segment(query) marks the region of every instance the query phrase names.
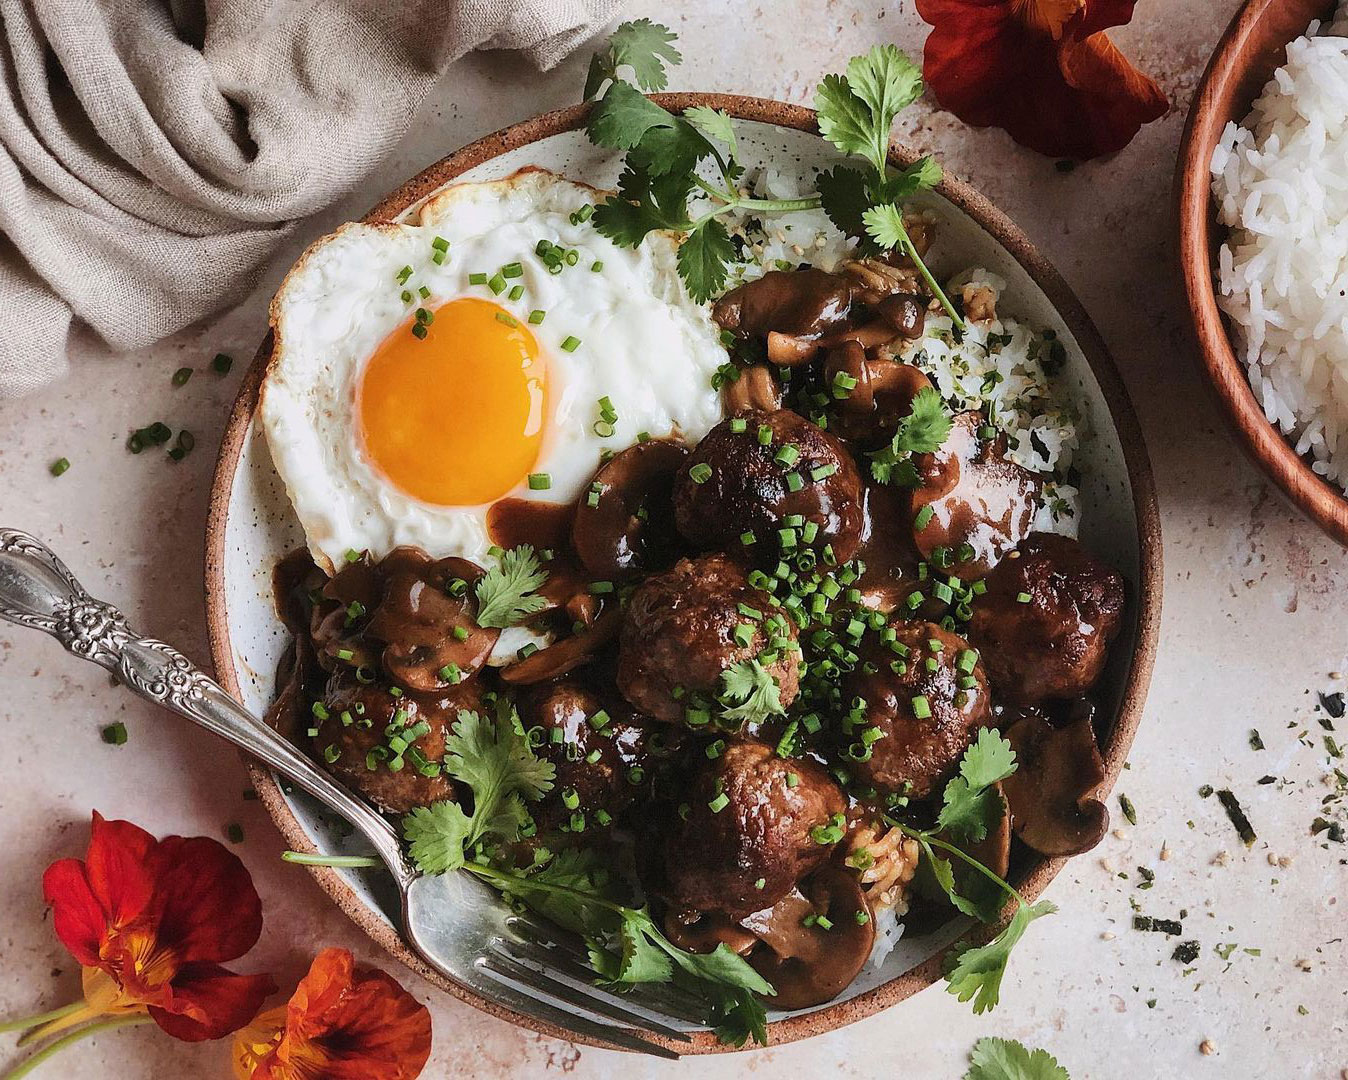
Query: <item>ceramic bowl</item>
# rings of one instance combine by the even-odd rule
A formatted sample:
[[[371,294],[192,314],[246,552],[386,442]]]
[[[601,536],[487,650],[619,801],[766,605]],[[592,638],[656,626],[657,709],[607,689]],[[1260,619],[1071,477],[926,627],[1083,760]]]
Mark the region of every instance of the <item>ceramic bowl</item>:
[[[1310,21],[1327,17],[1336,5],[1328,0],[1249,0],[1222,36],[1194,97],[1181,146],[1176,182],[1180,264],[1201,364],[1235,436],[1253,460],[1291,501],[1337,541],[1348,546],[1348,502],[1341,490],[1318,476],[1265,415],[1250,386],[1243,365],[1233,349],[1226,322],[1217,305],[1213,268],[1224,231],[1216,220],[1210,173],[1212,154],[1228,121],[1241,122],[1275,70],[1285,62],[1286,44],[1305,33]]]
[[[939,238],[929,258],[940,273],[980,264],[1008,280],[1003,307],[1036,325],[1053,328],[1068,350],[1063,384],[1091,431],[1076,459],[1084,478],[1082,536],[1089,547],[1123,572],[1130,585],[1129,623],[1116,647],[1103,689],[1103,754],[1111,785],[1124,761],[1141,713],[1155,653],[1161,598],[1161,543],[1150,467],[1131,405],[1098,333],[1062,279],[1012,223],[969,186],[949,177],[924,200],[940,216]],[[272,698],[275,669],[287,639],[271,603],[271,570],[278,559],[304,542],[253,416],[270,343],[264,341],[232,410],[215,474],[208,528],[206,573],[209,631],[219,681],[253,710],[262,711]],[[573,108],[532,119],[483,139],[447,157],[383,200],[366,220],[394,220],[450,181],[499,178],[526,164],[539,165],[601,186],[615,183],[619,164],[611,153],[592,146],[581,129],[586,110]],[[902,1000],[940,977],[942,951],[964,927],[954,924],[938,935],[901,940],[880,970],[867,969],[842,998],[819,1008],[772,1016],[771,1041],[783,1042],[839,1027]],[[746,160],[770,161],[809,177],[839,157],[818,135],[812,110],[758,99],[715,95],[675,94],[656,97],[671,110],[706,103],[739,117],[739,141]],[[496,1015],[554,1035],[561,1034],[491,1005],[428,969],[398,938],[392,896],[376,872],[312,871],[340,908],[381,946],[439,987]],[[300,793],[287,790],[268,773],[254,767],[252,781],[291,848],[345,853],[352,843],[338,823]],[[1038,896],[1064,863],[1059,859],[1037,859],[1024,867],[1016,882],[1026,897]],[[710,1032],[697,1032],[693,1053],[722,1049]],[[896,149],[895,163],[909,163],[917,155]]]

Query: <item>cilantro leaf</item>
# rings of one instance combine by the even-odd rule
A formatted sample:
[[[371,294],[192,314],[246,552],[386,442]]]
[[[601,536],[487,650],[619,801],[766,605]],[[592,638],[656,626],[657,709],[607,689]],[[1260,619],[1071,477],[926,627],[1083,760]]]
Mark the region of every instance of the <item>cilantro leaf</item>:
[[[865,102],[854,93],[846,77],[830,73],[823,78],[816,91],[814,102],[820,134],[842,152],[865,157],[877,171],[884,171],[884,153],[876,162],[874,130],[871,112]]]
[[[547,572],[542,569],[532,546],[525,544],[505,552],[499,560],[498,566],[487,571],[477,583],[476,596],[479,607],[476,620],[480,627],[501,628],[514,625],[546,608],[547,601],[535,593],[547,580]]]
[[[926,857],[934,879],[957,910],[982,922],[994,921],[1003,905],[1006,894],[999,888],[991,890],[975,888],[969,891],[977,894],[972,897],[964,895],[957,884],[952,861],[936,854],[928,838],[919,837],[919,844]]]
[[[648,171],[654,176],[672,174],[690,177],[699,161],[713,153],[713,147],[694,125],[682,118],[666,113],[669,124],[652,124],[629,153],[628,160],[630,164]]]
[[[686,202],[691,186],[691,174],[668,174],[654,179],[646,170],[630,167],[620,177],[618,194],[597,206],[593,219],[596,229],[622,247],[637,247],[651,230],[681,230],[688,228]]]
[[[627,83],[615,82],[593,108],[587,122],[587,132],[592,142],[600,146],[629,151],[635,149],[652,129],[672,127],[677,118]]]
[[[678,271],[692,299],[699,303],[705,302],[717,294],[727,277],[728,265],[734,258],[735,252],[726,228],[719,220],[709,218],[692,230],[679,247],[677,258]]]
[[[415,865],[427,874],[435,875],[458,869],[464,865],[464,850],[472,830],[471,820],[457,803],[450,801],[439,801],[427,807],[417,807],[404,817],[402,823],[404,835],[409,844],[409,855]]]
[[[867,177],[857,169],[839,164],[832,169],[823,171],[817,176],[816,185],[824,211],[836,227],[844,234],[862,239],[869,245],[870,240],[866,233],[863,214],[872,204]]]
[[[706,106],[693,106],[684,110],[683,116],[708,138],[718,140],[728,145],[731,158],[738,158],[738,145],[732,118],[726,112]]]
[[[513,876],[508,885],[502,882],[502,890],[508,897],[518,900],[564,929],[589,936],[616,931],[619,919],[606,903],[609,891],[598,883],[600,878],[608,881],[606,868],[598,852],[592,848],[566,848],[553,855],[544,854],[542,861],[522,874]],[[617,979],[618,967],[614,966],[611,974],[592,957],[592,964],[602,977]],[[611,959],[613,955],[596,944],[591,951]]]
[[[973,999],[973,1010],[978,1015],[998,1005],[1000,987],[1011,951],[1021,938],[1032,921],[1058,910],[1051,902],[1042,901],[1034,905],[1020,904],[1008,924],[995,938],[981,946],[956,947],[951,965],[946,975],[947,990],[963,1002]]]
[[[1014,1040],[985,1037],[977,1041],[970,1055],[971,1067],[964,1076],[964,1080],[1071,1080],[1069,1073],[1052,1055],[1041,1049],[1031,1049]]]
[[[597,94],[605,81],[617,78],[619,68],[631,67],[636,83],[645,91],[662,91],[667,84],[666,63],[677,66],[683,58],[672,44],[678,37],[666,27],[645,18],[621,23],[610,37],[607,49],[593,54],[584,90],[584,99],[588,100]]]
[[[456,779],[468,785],[473,790],[475,839],[489,830],[509,838],[513,837],[490,826],[512,794],[536,801],[552,789],[556,766],[535,756],[510,705],[503,700],[494,719],[475,712],[461,710],[450,734],[445,739],[445,767]]]
[[[722,672],[723,691],[719,698],[724,707],[722,718],[737,724],[760,723],[770,716],[784,714],[778,686],[775,679],[756,658],[734,664]]]
[[[981,728],[975,740],[966,751],[960,763],[960,774],[972,789],[986,787],[1005,779],[1014,773],[1018,766],[1013,745],[993,728]]]
[[[944,175],[941,166],[931,156],[924,156],[906,168],[886,177],[882,182],[876,184],[873,193],[873,202],[897,202],[911,196],[919,191],[931,188],[940,182]]]
[[[647,982],[669,982],[672,978],[672,963],[668,955],[647,937],[646,926],[640,919],[629,917],[623,921],[619,934],[621,946],[621,959],[616,981],[631,984]]]
[[[752,1037],[759,1045],[768,1045],[766,1010],[760,998],[748,990],[724,989],[710,994],[713,1002],[709,1022],[721,1042],[740,1048]]]
[[[957,838],[976,843],[984,839],[1005,812],[1004,802],[992,786],[1012,774],[1018,766],[1010,743],[991,729],[983,728],[965,754],[960,765],[960,775],[948,783],[943,796],[943,805],[937,820],[937,829],[954,834]]]
[[[849,88],[869,109],[875,130],[887,149],[889,131],[897,114],[921,95],[923,88],[921,71],[905,54],[892,44],[874,46],[867,54],[851,58],[846,69]]]
[[[891,449],[894,453],[933,453],[943,445],[951,430],[952,420],[938,391],[932,387],[924,387],[914,398],[909,415],[901,421],[892,440]]]
[[[908,234],[903,221],[902,212],[896,204],[888,203],[883,205],[870,207],[862,215],[866,235],[881,249],[903,248],[908,242]]]

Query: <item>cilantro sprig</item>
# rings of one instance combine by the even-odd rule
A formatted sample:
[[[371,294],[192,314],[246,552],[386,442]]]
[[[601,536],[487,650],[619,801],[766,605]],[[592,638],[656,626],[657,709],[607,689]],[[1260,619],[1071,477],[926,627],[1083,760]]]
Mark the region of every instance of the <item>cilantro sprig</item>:
[[[411,860],[426,875],[467,870],[566,929],[585,936],[596,977],[615,986],[669,981],[702,996],[710,1021],[724,1040],[741,1045],[750,1037],[766,1044],[766,1010],[758,995],[771,995],[774,989],[747,962],[724,945],[705,955],[680,950],[663,935],[645,906],[633,906],[619,893],[622,883],[604,867],[592,849],[569,849],[556,854],[537,848],[534,865],[520,869],[499,856],[505,847],[519,840],[531,819],[526,804],[540,799],[554,787],[555,767],[535,755],[509,700],[498,697],[491,715],[463,710],[446,741],[445,772],[473,791],[471,814],[456,802],[444,801],[415,809],[402,820]]]
[[[821,135],[845,153],[862,159],[858,166],[840,165],[819,174],[816,194],[790,199],[758,199],[743,194],[738,184],[745,171],[732,118],[726,112],[699,105],[674,115],[643,95],[667,86],[667,67],[681,62],[672,31],[647,19],[621,24],[604,48],[592,58],[583,96],[595,102],[586,128],[593,143],[627,153],[617,195],[599,205],[593,219],[597,229],[621,246],[636,247],[650,231],[669,230],[683,234],[677,269],[691,297],[701,303],[717,295],[725,284],[736,251],[721,217],[735,209],[776,214],[823,208],[835,225],[868,253],[896,249],[911,260],[955,324],[962,327],[960,316],[926,267],[907,230],[901,208],[903,200],[941,181],[941,167],[928,156],[899,171],[888,166],[889,136],[896,115],[923,93],[920,70],[894,45],[879,46],[849,62],[845,75],[827,75],[817,89],[815,101]],[[621,77],[630,70],[632,83]]]
[[[924,387],[914,398],[909,415],[900,422],[889,445],[871,455],[871,471],[876,482],[904,486],[915,486],[919,479],[911,460],[914,454],[933,453],[943,445],[951,430],[953,421],[938,391],[931,387]]]
[[[503,553],[496,567],[489,569],[477,583],[476,594],[479,607],[476,620],[479,626],[486,628],[503,628],[514,625],[546,608],[547,600],[535,592],[547,581],[547,571],[543,569],[532,545],[524,544]]]
[[[1018,766],[1010,743],[991,729],[982,729],[960,763],[959,774],[947,784],[935,827],[923,830],[890,818],[892,824],[917,841],[936,882],[956,909],[987,924],[995,922],[1009,899],[1016,907],[1005,927],[987,943],[978,946],[958,942],[949,958],[946,972],[947,990],[963,1002],[972,1000],[975,1014],[987,1011],[998,1005],[1001,983],[1012,951],[1032,922],[1057,910],[1054,904],[1044,901],[1031,905],[1015,888],[951,840],[975,843],[985,838],[1007,811],[993,786],[1013,773]],[[990,888],[982,891],[958,884],[951,857],[970,867]]]

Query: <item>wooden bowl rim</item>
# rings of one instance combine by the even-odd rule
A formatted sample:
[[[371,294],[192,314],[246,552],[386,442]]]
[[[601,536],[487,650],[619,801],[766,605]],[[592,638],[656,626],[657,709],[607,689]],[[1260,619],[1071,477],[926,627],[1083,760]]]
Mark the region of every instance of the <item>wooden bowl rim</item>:
[[[1141,717],[1155,658],[1160,621],[1163,573],[1160,525],[1151,466],[1133,408],[1116,367],[1094,325],[1066,283],[1013,222],[971,186],[947,173],[937,190],[1001,243],[1026,270],[1071,329],[1102,391],[1121,442],[1137,521],[1140,556],[1135,649],[1115,720],[1102,751],[1110,788],[1121,770]],[[244,379],[228,419],[211,488],[206,536],[205,581],[208,635],[217,678],[232,695],[240,697],[229,632],[224,585],[226,519],[236,469],[270,354],[271,340],[268,333]],[[590,107],[583,104],[537,116],[482,138],[436,162],[379,202],[363,220],[388,220],[469,169],[513,149],[582,127]],[[314,867],[309,871],[342,911],[388,953],[439,988],[492,1015],[551,1037],[578,1042],[575,1036],[486,1001],[432,970],[404,944],[397,932],[363,904],[339,874],[330,868]],[[914,994],[941,978],[944,949],[918,966],[857,997],[769,1024],[770,1045],[777,1045],[829,1031],[871,1015]],[[726,94],[668,93],[651,96],[673,112],[698,104],[723,109],[734,117],[818,134],[814,110],[768,99]],[[268,770],[249,762],[250,776],[262,802],[292,849],[313,852],[313,847]],[[1058,857],[1035,862],[1017,885],[1028,900],[1037,897],[1067,861]],[[708,1031],[700,1031],[691,1044],[667,1043],[681,1053],[699,1054],[729,1050]],[[911,148],[892,146],[891,159],[901,167],[919,157]],[[994,930],[979,928],[978,933],[990,937]]]
[[[1253,62],[1253,42],[1262,20],[1284,0],[1248,0],[1223,34],[1196,91],[1181,141],[1175,185],[1180,266],[1200,361],[1231,428],[1255,464],[1304,513],[1339,543],[1348,545],[1348,497],[1316,473],[1266,417],[1234,349],[1217,301],[1213,267],[1219,230],[1211,193],[1210,166],[1213,151],[1228,120],[1240,121],[1248,112],[1254,98],[1238,92]]]

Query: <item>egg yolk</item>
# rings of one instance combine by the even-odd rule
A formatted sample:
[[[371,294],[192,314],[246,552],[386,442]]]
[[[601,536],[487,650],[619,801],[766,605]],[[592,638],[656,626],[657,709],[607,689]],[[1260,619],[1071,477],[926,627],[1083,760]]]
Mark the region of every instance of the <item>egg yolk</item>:
[[[437,308],[421,339],[413,332],[418,323],[414,317],[387,337],[368,362],[355,401],[361,437],[368,457],[402,491],[425,502],[442,505],[474,505],[496,501],[523,480],[538,459],[544,424],[545,366],[531,330],[499,306],[481,298],[459,298]]]

